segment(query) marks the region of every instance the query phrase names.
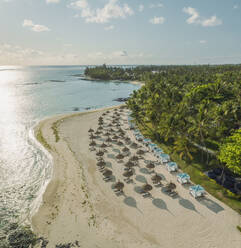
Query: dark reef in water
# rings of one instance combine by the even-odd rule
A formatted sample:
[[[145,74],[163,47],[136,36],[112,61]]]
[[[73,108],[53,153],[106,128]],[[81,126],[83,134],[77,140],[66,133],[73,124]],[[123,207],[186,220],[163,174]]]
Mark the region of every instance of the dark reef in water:
[[[112,101],[123,102],[124,102],[128,101],[129,97],[125,97],[127,98],[117,98]]]

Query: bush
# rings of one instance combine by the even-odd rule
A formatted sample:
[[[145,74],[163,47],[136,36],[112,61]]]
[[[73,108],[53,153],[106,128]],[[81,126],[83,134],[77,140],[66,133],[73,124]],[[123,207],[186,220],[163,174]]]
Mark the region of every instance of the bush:
[[[34,246],[35,245],[37,241],[37,237],[36,236],[31,230],[29,227],[21,227],[11,233],[10,233],[7,239],[11,248],[29,248],[30,245]]]

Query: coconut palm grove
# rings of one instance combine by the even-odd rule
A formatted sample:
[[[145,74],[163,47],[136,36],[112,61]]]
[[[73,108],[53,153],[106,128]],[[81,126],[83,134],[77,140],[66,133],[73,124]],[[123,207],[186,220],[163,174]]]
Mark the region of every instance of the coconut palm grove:
[[[137,80],[145,83],[140,89],[132,94],[127,103],[132,112],[135,122],[143,132],[147,136],[159,143],[162,148],[171,154],[180,165],[184,171],[189,173],[194,181],[204,186],[208,191],[227,204],[237,210],[241,208],[240,196],[234,186],[234,178],[241,175],[241,65],[209,65],[187,66],[141,66],[125,68],[115,67],[109,67],[105,65],[86,69],[85,75],[97,79],[122,80]]]

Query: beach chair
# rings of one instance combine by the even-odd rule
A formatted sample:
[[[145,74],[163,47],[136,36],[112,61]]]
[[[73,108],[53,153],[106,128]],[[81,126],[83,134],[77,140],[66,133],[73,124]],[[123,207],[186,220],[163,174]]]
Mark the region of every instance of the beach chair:
[[[151,194],[148,192],[145,192],[141,193],[143,198],[151,197]]]
[[[167,194],[173,198],[179,195],[178,194],[177,192],[172,190],[170,193]]]
[[[112,179],[109,177],[105,177],[102,179],[106,182],[110,181]]]

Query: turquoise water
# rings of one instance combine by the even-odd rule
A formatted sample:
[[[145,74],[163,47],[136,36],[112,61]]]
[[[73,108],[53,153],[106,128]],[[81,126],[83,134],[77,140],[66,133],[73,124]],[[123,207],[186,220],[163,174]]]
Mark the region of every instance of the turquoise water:
[[[27,67],[18,67],[2,66],[0,69],[0,230],[9,223],[13,221],[17,221],[21,222],[29,220],[30,215],[38,206],[43,192],[47,183],[51,177],[52,169],[52,164],[50,155],[36,142],[32,134],[32,128],[42,119],[52,115],[71,112],[77,107],[81,112],[87,108],[92,109],[115,105],[119,105],[112,100],[119,97],[127,97],[130,93],[139,88],[139,86],[126,83],[116,82],[99,82],[82,80],[74,75],[83,73],[85,67],[71,66]]]

